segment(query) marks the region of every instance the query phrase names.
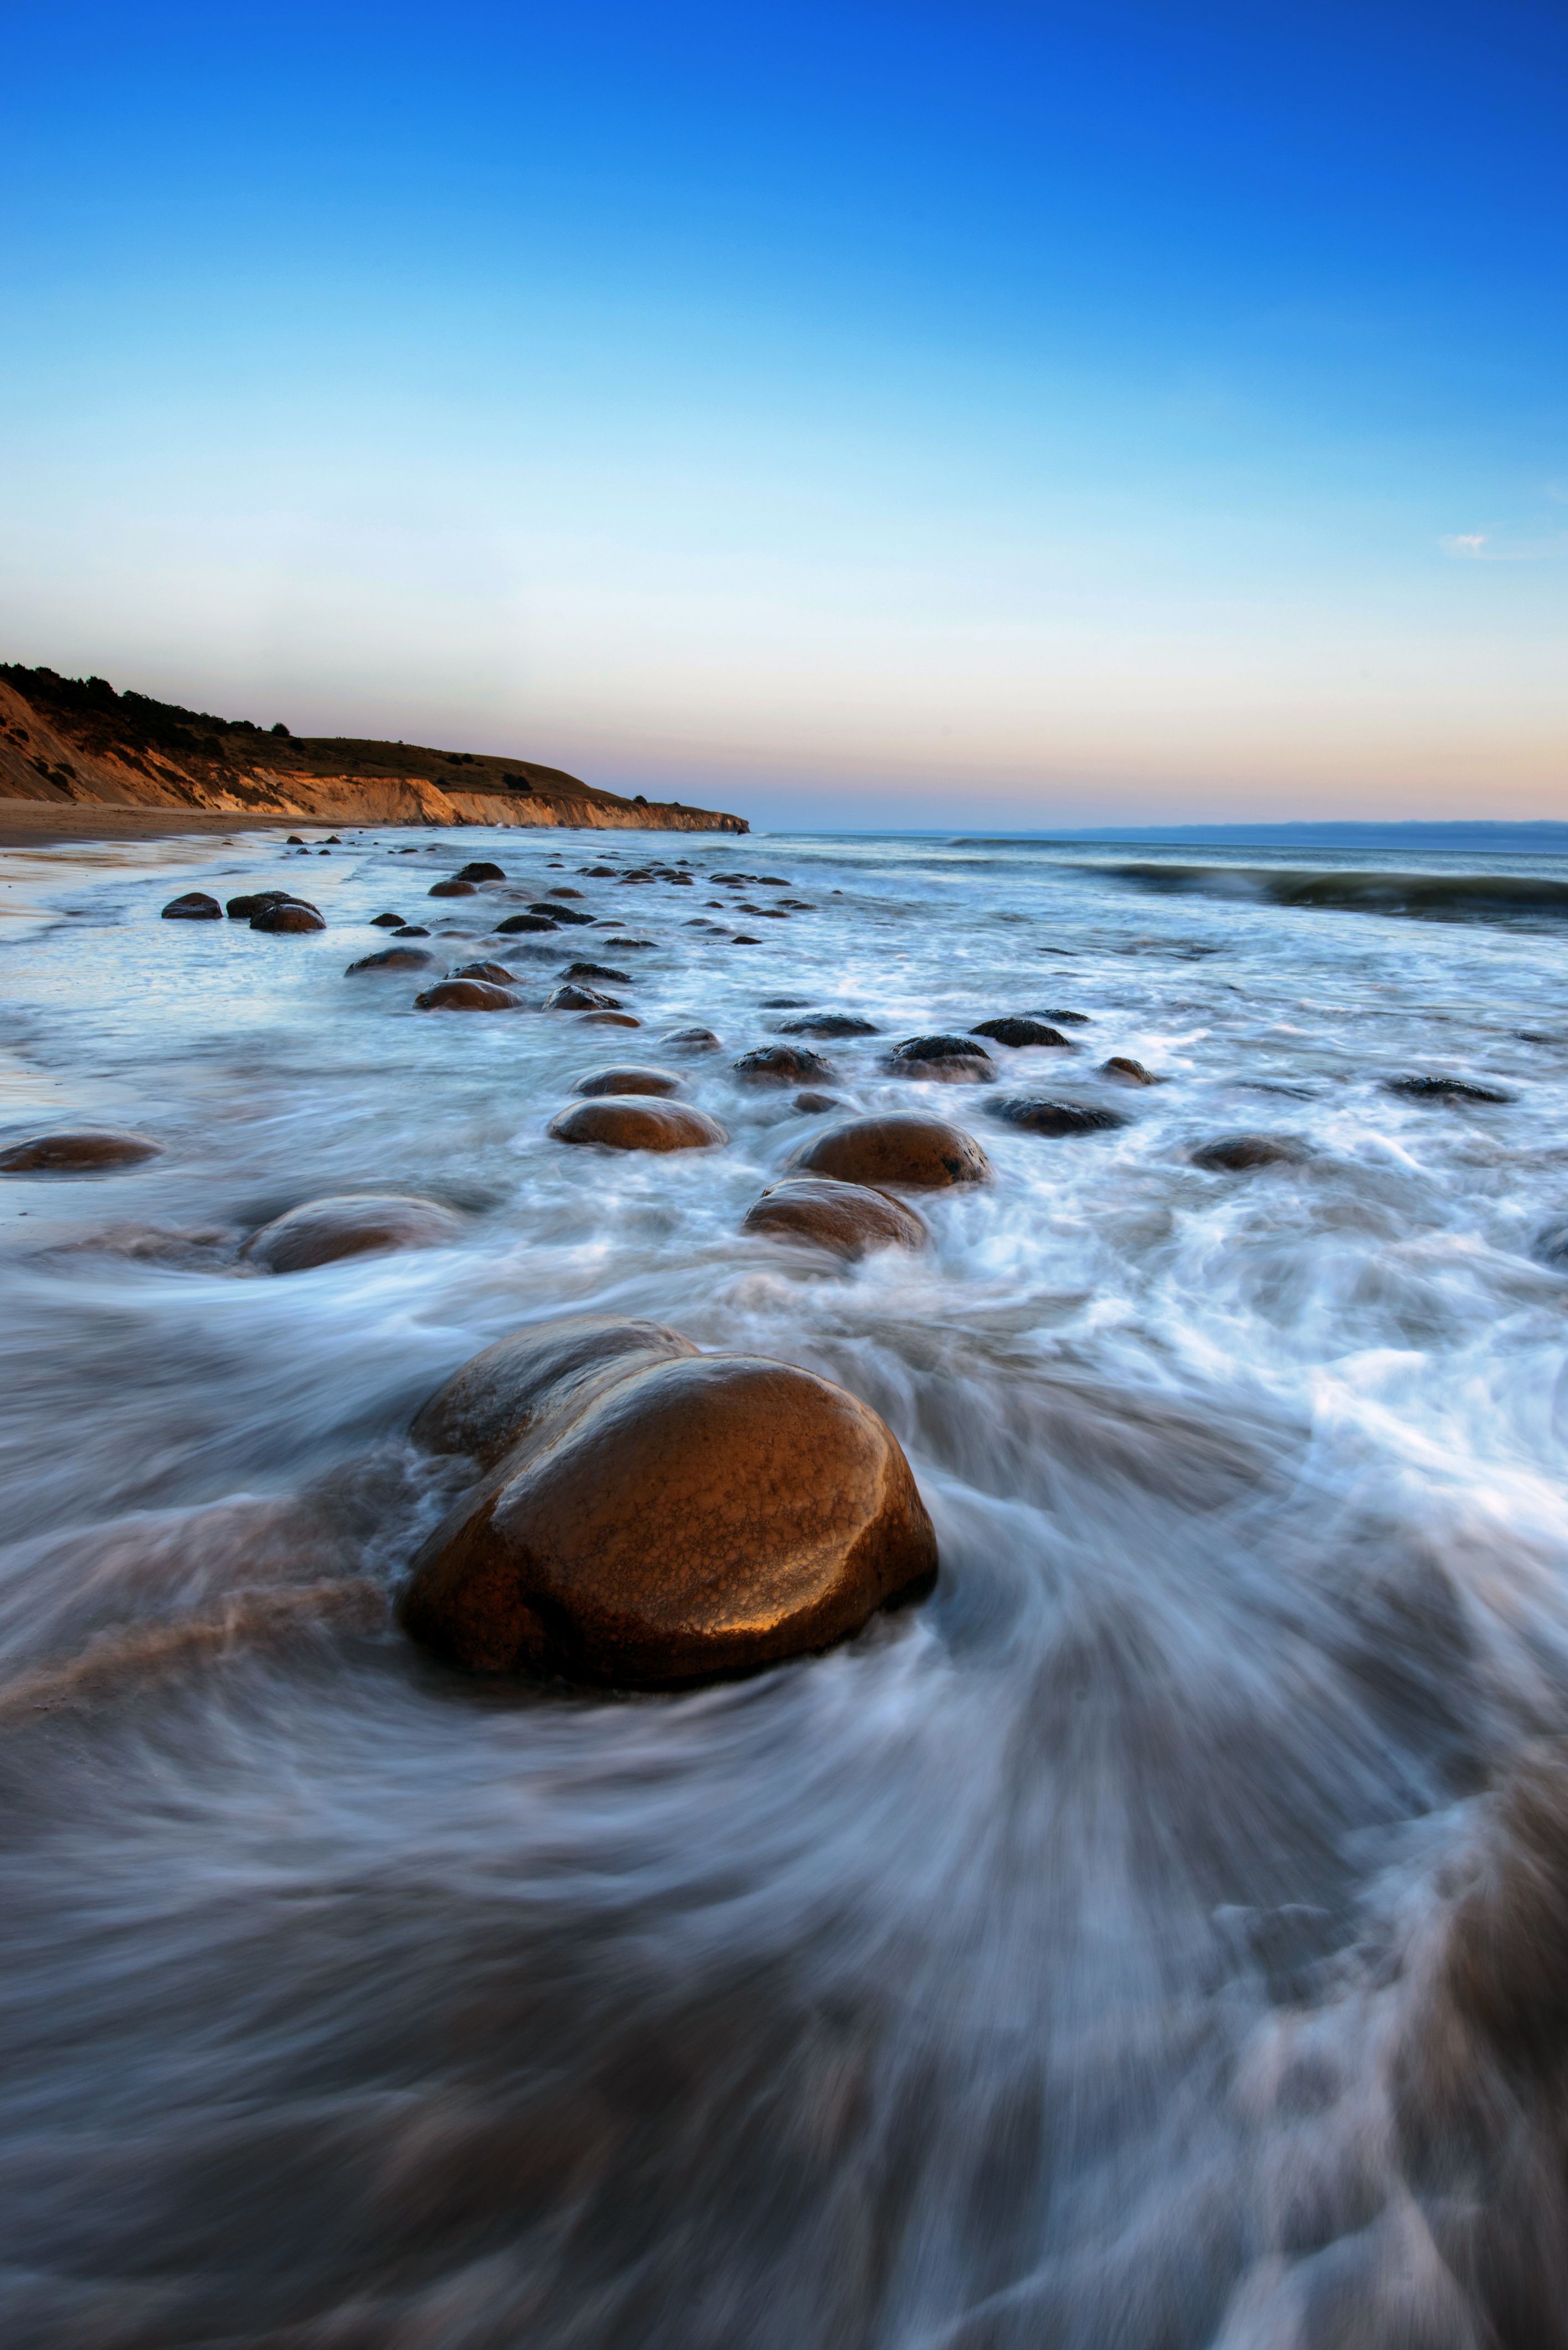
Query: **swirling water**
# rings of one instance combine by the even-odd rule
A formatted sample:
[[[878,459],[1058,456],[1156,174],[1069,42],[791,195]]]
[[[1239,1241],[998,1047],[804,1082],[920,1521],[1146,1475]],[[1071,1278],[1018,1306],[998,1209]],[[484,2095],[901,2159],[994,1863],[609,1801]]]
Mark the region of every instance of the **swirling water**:
[[[463,833],[363,835],[307,861],[265,838],[12,856],[0,867],[0,1144],[49,1126],[131,1125],[165,1149],[120,1175],[0,1181],[6,1334],[0,1585],[0,2335],[39,2350],[1242,2350],[1568,2341],[1562,2063],[1568,1965],[1568,1536],[1561,1424],[1568,1286],[1551,1236],[1568,1217],[1568,948],[1547,918],[1434,922],[1259,891],[1147,890],[1079,847]],[[454,1365],[508,1329],[585,1308],[632,1313],[825,1371],[875,1404],[907,1447],[942,1542],[937,1594],[835,1653],[735,1684],[653,1700],[466,1683],[421,1659],[389,1624],[387,1596],[453,1487],[405,1440],[411,1411]],[[741,1232],[746,1204],[825,1118],[729,1069],[792,1014],[777,999],[871,1017],[882,1035],[824,1046],[846,1106],[936,1106],[982,1137],[995,1180],[927,1202],[932,1246],[848,1266]],[[697,1023],[728,1049],[680,1063],[730,1147],[647,1159],[563,1149],[544,1129],[579,1076]],[[460,1243],[260,1278],[236,1259],[244,1234],[299,1200],[381,1187],[440,1197],[468,1218]],[[504,959],[528,1009],[493,1017],[416,1013],[417,977],[345,977],[387,906],[430,925],[441,955]],[[1016,1011],[1083,1013],[1072,1052],[993,1048],[1001,1087],[911,1085],[881,1066],[888,1040]],[[314,897],[330,927],[309,938],[157,919],[174,889],[273,885]],[[631,971],[636,1034],[531,1008],[579,953]],[[995,1123],[987,1098],[1022,1089],[1120,1111],[1119,1128],[1057,1139]],[[1194,1166],[1193,1148],[1241,1130],[1295,1138],[1300,1159],[1233,1174]],[[602,928],[497,941],[496,918],[561,885]],[[504,888],[432,902],[429,882],[478,853],[507,868]],[[1465,1078],[1510,1099],[1418,1099],[1385,1087],[1414,1075]],[[1129,1054],[1167,1082],[1131,1089],[1099,1070]],[[692,886],[620,877],[681,858]]]

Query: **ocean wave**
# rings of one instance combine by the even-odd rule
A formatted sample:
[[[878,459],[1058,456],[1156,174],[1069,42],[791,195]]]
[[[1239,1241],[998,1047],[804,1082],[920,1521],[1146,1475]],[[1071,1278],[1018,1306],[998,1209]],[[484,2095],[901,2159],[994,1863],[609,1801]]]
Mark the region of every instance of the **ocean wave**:
[[[1259,900],[1282,907],[1350,911],[1441,920],[1500,920],[1521,917],[1568,919],[1568,880],[1516,874],[1434,874],[1168,864],[1140,860],[1094,868],[1152,892]]]

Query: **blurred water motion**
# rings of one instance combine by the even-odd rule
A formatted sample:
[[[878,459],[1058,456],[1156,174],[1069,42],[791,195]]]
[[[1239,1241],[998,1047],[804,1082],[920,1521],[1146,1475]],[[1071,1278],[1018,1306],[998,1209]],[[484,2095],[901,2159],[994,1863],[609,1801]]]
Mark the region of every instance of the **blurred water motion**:
[[[1559,1419],[1567,1286],[1544,1235],[1568,1219],[1568,951],[1544,922],[1411,923],[1334,894],[1144,895],[1075,855],[827,839],[673,844],[699,881],[764,867],[807,903],[784,924],[703,900],[769,892],[618,885],[643,846],[466,831],[440,858],[392,834],[304,868],[258,841],[33,868],[32,900],[86,909],[4,942],[5,1142],[46,1122],[136,1126],[166,1150],[121,1176],[0,1183],[8,1375],[1,1402],[0,2334],[27,2350],[1309,2350],[1568,2341],[1563,2066],[1568,2012],[1568,1539]],[[457,1362],[519,1324],[587,1307],[638,1313],[838,1378],[888,1417],[913,1461],[943,1545],[937,1596],[822,1659],[672,1700],[611,1701],[446,1676],[389,1629],[386,1598],[462,1476],[406,1441],[414,1408]],[[846,1107],[935,1107],[982,1138],[997,1180],[922,1201],[933,1244],[846,1266],[739,1230],[747,1205],[824,1122],[728,1069],[794,1014],[767,998],[867,1016],[881,1033],[824,1044]],[[383,907],[428,917],[428,880],[493,855],[525,899],[561,884],[637,936],[633,1035],[531,1012],[484,1020],[413,1013],[420,975],[345,980]],[[544,1129],[582,1075],[701,1024],[728,1048],[680,1065],[732,1139],[725,1150],[624,1159],[558,1148]],[[909,1084],[882,1066],[901,1036],[1066,1009],[1076,1050],[991,1048],[1009,1088],[1122,1110],[1127,1126],[1056,1140],[990,1120],[982,1090]],[[268,1279],[241,1268],[244,1235],[299,1201],[382,1188],[462,1208],[457,1243]],[[256,889],[305,871],[330,929],[301,940],[157,920],[173,888]],[[493,938],[499,893],[441,911],[434,948],[505,961],[535,1006],[587,936]],[[1300,1152],[1232,1174],[1194,1167],[1191,1150],[1242,1133],[1293,1137]],[[1428,1103],[1385,1090],[1412,1074],[1473,1078],[1510,1101]],[[1133,1097],[1096,1073],[1116,1054],[1168,1080]]]

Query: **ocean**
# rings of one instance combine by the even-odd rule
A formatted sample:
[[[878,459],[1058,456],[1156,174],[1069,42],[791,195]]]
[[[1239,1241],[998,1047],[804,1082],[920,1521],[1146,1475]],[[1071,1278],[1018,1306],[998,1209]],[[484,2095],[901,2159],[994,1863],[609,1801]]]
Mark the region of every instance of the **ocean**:
[[[1568,855],[1321,840],[612,835],[366,832],[308,857],[264,836],[0,856],[0,1148],[56,1128],[135,1128],[161,1153],[122,1172],[0,1177],[6,1376],[0,1399],[0,2336],[19,2350],[1225,2350],[1568,2342],[1562,2071],[1568,2029]],[[941,1549],[936,1591],[826,1655],[680,1695],[621,1696],[448,1672],[397,1630],[388,1602],[453,1491],[408,1424],[454,1367],[509,1331],[583,1311],[630,1315],[820,1372],[875,1407],[909,1453]],[[981,1141],[992,1180],[920,1199],[930,1243],[847,1263],[742,1228],[798,1148],[846,1115],[923,1107]],[[458,1219],[445,1243],[266,1277],[239,1254],[247,1235],[300,1201],[370,1190],[433,1198]],[[545,1130],[585,1073],[634,1060],[670,1066],[730,1141],[671,1156],[566,1149]],[[429,973],[348,974],[390,910],[445,963],[500,961],[524,1008],[493,1017],[414,1009]],[[823,1043],[825,1110],[731,1066],[809,1011],[856,1014],[876,1031]],[[1027,1014],[1064,1038],[910,1079],[887,1065],[900,1039]],[[159,917],[176,892],[272,888],[313,899],[327,927],[306,937]],[[598,957],[637,1031],[538,1008],[569,962]],[[560,933],[497,934],[495,922],[560,888],[587,921]],[[1106,1118],[1048,1133],[997,1115],[1020,1097]],[[470,898],[427,892],[474,858],[506,875]]]

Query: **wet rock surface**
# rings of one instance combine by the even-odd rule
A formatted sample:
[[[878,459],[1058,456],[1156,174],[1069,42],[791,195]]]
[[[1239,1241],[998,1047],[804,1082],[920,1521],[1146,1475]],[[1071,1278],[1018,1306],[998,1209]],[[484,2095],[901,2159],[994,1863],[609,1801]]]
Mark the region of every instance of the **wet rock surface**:
[[[0,1173],[67,1173],[107,1170],[139,1164],[161,1154],[164,1146],[150,1137],[130,1130],[85,1128],[65,1130],[27,1138],[0,1149]]]
[[[483,981],[497,986],[507,987],[514,983],[515,975],[505,966],[493,961],[478,960],[457,966],[449,975],[452,979],[471,979]]]
[[[367,1254],[450,1244],[462,1235],[466,1219],[440,1202],[409,1194],[344,1194],[304,1203],[268,1222],[250,1237],[241,1250],[242,1260],[254,1269],[273,1274],[295,1273]]]
[[[613,1149],[665,1153],[717,1147],[728,1142],[727,1130],[715,1119],[692,1105],[645,1097],[610,1096],[576,1101],[552,1118],[546,1130],[556,1140],[574,1145],[595,1145]]]
[[[618,999],[576,982],[568,982],[556,986],[545,999],[545,1011],[619,1011],[621,1006]]]
[[[1243,1133],[1219,1138],[1194,1149],[1189,1155],[1192,1165],[1209,1171],[1244,1172],[1276,1165],[1301,1165],[1311,1156],[1308,1146],[1298,1138],[1281,1134]]]
[[[925,1245],[929,1235],[924,1222],[902,1202],[867,1187],[819,1176],[794,1176],[771,1187],[752,1205],[744,1219],[745,1230],[823,1247],[846,1259],[856,1259],[878,1247],[896,1246],[916,1251]]]
[[[454,878],[459,880],[476,884],[504,880],[506,876],[499,865],[490,861],[477,860],[465,864]]]
[[[494,925],[496,935],[507,935],[524,933],[545,933],[556,931],[559,926],[552,918],[535,913],[525,913],[509,917]]]
[[[1113,1055],[1101,1065],[1101,1074],[1116,1081],[1143,1087],[1150,1087],[1165,1082],[1162,1078],[1147,1070],[1142,1064],[1130,1056]]]
[[[435,1453],[472,1455],[485,1469],[494,1464],[536,1425],[542,1416],[567,1403],[580,1404],[604,1385],[660,1361],[695,1357],[700,1351],[691,1341],[654,1320],[602,1315],[555,1317],[513,1333],[465,1362],[421,1409],[409,1430],[414,1441]]]
[[[423,1011],[465,1011],[495,1013],[516,1010],[516,1001],[506,989],[485,981],[448,978],[415,997],[415,1008]]]
[[[531,904],[526,910],[534,916],[559,925],[590,926],[596,920],[593,916],[572,906],[556,901],[541,900]]]
[[[805,1048],[786,1045],[772,1045],[757,1048],[741,1056],[732,1065],[734,1073],[749,1082],[774,1085],[788,1085],[814,1079],[831,1078],[835,1071],[825,1058]]]
[[[1065,1137],[1107,1131],[1125,1126],[1128,1121],[1121,1113],[1095,1106],[1068,1102],[1044,1097],[1012,1095],[989,1100],[985,1106],[988,1115],[1007,1125],[1037,1134]]]
[[[684,1090],[684,1082],[677,1074],[653,1066],[622,1066],[592,1072],[578,1081],[573,1091],[585,1097],[646,1096],[662,1097],[679,1097]]]
[[[992,1018],[978,1024],[971,1033],[972,1036],[992,1041],[1012,1048],[1037,1046],[1069,1049],[1068,1041],[1057,1028],[1033,1016],[1020,1015]]]
[[[391,973],[432,968],[436,959],[429,951],[410,946],[385,948],[359,959],[346,967],[345,976],[382,972]]]
[[[249,927],[253,931],[278,935],[301,934],[324,931],[327,925],[317,909],[305,901],[289,899],[262,908],[250,920]]]
[[[1435,1104],[1465,1102],[1499,1105],[1511,1103],[1517,1097],[1507,1090],[1469,1080],[1417,1075],[1395,1077],[1385,1081],[1385,1091],[1413,1100]]]
[[[479,1673],[542,1672],[632,1688],[672,1688],[780,1662],[847,1638],[887,1602],[929,1588],[938,1566],[935,1536],[898,1441],[869,1407],[817,1375],[761,1357],[734,1355],[659,1362],[545,1414],[471,1506],[455,1513],[416,1560],[398,1611],[406,1631],[451,1663]]]
[[[223,910],[216,899],[202,891],[192,890],[180,895],[163,906],[161,917],[165,920],[223,920]]]
[[[670,1032],[661,1040],[665,1046],[692,1053],[703,1053],[723,1050],[722,1040],[710,1029],[698,1026],[692,1026]]]
[[[945,1119],[915,1112],[861,1118],[842,1122],[806,1141],[792,1157],[791,1169],[877,1189],[906,1190],[944,1189],[988,1180],[992,1171],[986,1154],[972,1136]]]
[[[455,878],[442,880],[431,885],[427,894],[432,898],[443,899],[464,898],[477,894],[477,885],[471,881]]]
[[[778,1034],[784,1035],[805,1035],[826,1040],[865,1035],[869,1036],[880,1033],[876,1024],[857,1014],[830,1013],[813,1013],[806,1017],[778,1023]]]

